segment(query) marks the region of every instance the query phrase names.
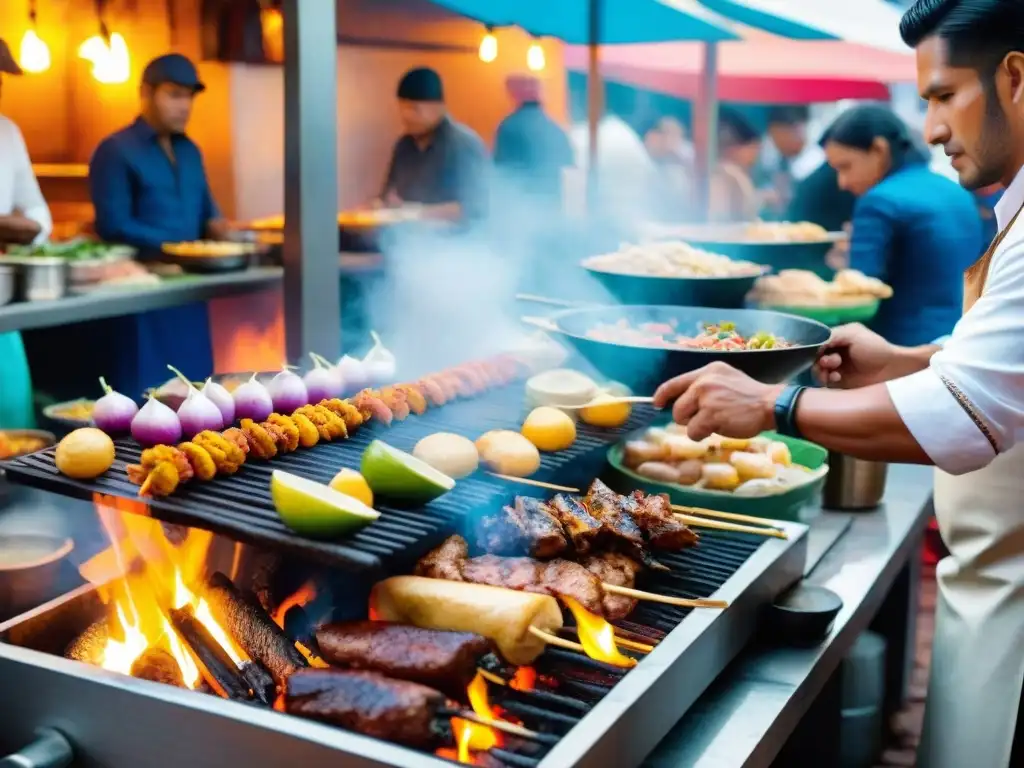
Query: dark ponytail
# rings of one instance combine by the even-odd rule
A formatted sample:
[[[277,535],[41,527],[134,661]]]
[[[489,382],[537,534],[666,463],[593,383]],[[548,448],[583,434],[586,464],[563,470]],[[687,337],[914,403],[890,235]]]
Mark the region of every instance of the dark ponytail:
[[[822,147],[831,142],[862,151],[869,151],[878,137],[888,141],[891,156],[889,174],[893,173],[907,165],[928,164],[930,157],[920,142],[915,141],[906,123],[889,108],[876,105],[866,105],[853,108],[841,114],[825,132],[820,141]]]

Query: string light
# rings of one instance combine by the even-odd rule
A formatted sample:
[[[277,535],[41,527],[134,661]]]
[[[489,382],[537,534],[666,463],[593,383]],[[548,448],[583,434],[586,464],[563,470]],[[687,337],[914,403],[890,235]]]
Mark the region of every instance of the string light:
[[[78,50],[79,57],[91,63],[91,74],[98,82],[106,84],[118,84],[128,82],[131,73],[129,51],[124,37],[119,33],[110,33],[105,22],[103,13],[105,0],[96,0],[96,14],[99,21],[99,32],[81,43]]]
[[[493,32],[492,28],[488,26],[479,46],[479,57],[482,62],[489,63],[495,61],[498,55],[498,42]]]
[[[527,51],[527,66],[530,71],[538,72],[544,70],[546,63],[544,51],[539,42],[535,41],[529,47]]]
[[[35,74],[47,71],[51,65],[51,56],[48,46],[38,35],[37,28],[36,3],[32,0],[29,7],[29,15],[30,27],[25,32],[20,44],[19,61],[22,71]]]

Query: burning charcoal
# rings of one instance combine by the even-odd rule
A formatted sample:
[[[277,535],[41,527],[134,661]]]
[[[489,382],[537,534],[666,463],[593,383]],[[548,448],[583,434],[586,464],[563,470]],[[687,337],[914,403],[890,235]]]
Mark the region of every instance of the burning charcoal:
[[[272,614],[278,607],[278,602],[274,597],[273,585],[277,574],[281,566],[282,558],[276,553],[260,551],[252,559],[252,576],[249,582],[252,591],[258,599],[259,603],[268,614]]]
[[[183,688],[185,687],[180,667],[174,657],[168,652],[161,648],[150,647],[141,654],[132,665],[130,673],[133,677]]]
[[[275,683],[268,670],[257,662],[249,660],[244,662],[240,668],[240,672],[258,700],[267,705],[272,705],[275,697]]]
[[[303,607],[298,605],[293,605],[286,612],[284,618],[284,631],[291,639],[302,644],[313,653],[319,656],[323,655],[319,648],[315,633],[316,628]]]
[[[106,645],[109,635],[107,620],[103,618],[93,623],[70,644],[63,655],[67,658],[95,665],[99,665],[102,660],[101,655]]]
[[[184,526],[163,522],[160,523],[164,534],[167,540],[176,546],[181,546],[187,538],[189,534],[189,529]]]
[[[215,573],[210,579],[205,596],[217,621],[225,628],[251,659],[257,661],[266,667],[280,690],[284,690],[287,679],[297,670],[308,666],[306,660],[296,648],[293,641],[277,626],[261,607],[255,597],[242,594],[227,577],[220,573]]]
[[[173,627],[199,660],[203,673],[214,688],[219,690],[226,698],[240,700],[249,700],[249,687],[226,652],[216,641],[209,632],[193,615],[190,609],[170,609],[169,617]]]

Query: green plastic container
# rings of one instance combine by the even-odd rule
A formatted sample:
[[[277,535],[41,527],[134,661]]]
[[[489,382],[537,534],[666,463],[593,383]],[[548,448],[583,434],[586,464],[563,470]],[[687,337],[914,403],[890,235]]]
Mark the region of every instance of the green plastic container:
[[[623,446],[626,441],[638,439],[646,432],[647,427],[634,433],[610,448],[607,454],[609,468],[605,479],[611,487],[620,492],[630,492],[639,488],[648,493],[666,493],[675,504],[786,521],[799,521],[801,509],[819,494],[827,473],[827,451],[820,446],[809,442],[783,436],[773,432],[765,432],[764,436],[784,443],[789,447],[793,462],[816,472],[811,481],[780,493],[757,497],[746,497],[723,491],[699,489],[674,484],[660,483],[638,475],[623,465]]]
[[[880,300],[875,299],[865,303],[840,306],[784,306],[769,304],[759,304],[758,308],[802,317],[815,320],[831,327],[851,323],[866,323],[873,319],[877,313],[880,305]]]

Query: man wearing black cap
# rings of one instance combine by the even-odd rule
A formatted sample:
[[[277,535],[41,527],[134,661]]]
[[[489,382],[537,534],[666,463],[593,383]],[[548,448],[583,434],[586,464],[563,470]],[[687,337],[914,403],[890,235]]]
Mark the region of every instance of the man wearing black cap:
[[[97,233],[105,240],[136,246],[142,259],[157,256],[163,243],[226,238],[229,230],[211,195],[200,149],[184,133],[191,114],[194,97],[205,89],[191,60],[179,54],[167,54],[150,61],[142,74],[140,115],[133,123],[101,141],[91,160],[89,177]],[[118,390],[136,392],[165,380],[167,363],[173,363],[195,380],[212,373],[213,357],[207,308],[204,302],[182,307],[146,313],[119,321],[117,330],[124,353],[118,361]]]
[[[467,127],[457,123],[450,118],[445,105],[442,81],[437,72],[427,67],[409,70],[400,80],[397,91],[400,117],[405,133],[396,143],[380,200],[376,204],[390,206],[412,203],[425,205],[427,217],[456,222],[463,222],[481,218],[486,214],[489,191],[487,181],[489,163],[486,148],[480,137]]]

